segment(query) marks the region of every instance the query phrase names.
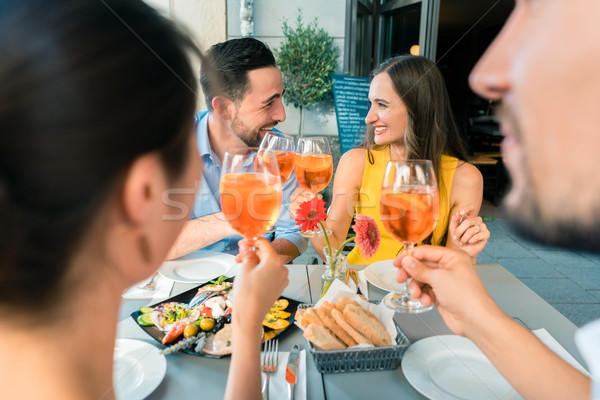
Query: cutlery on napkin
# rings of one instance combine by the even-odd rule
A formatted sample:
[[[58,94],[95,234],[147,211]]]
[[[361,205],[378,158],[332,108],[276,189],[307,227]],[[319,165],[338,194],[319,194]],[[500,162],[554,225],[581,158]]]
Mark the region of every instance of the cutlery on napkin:
[[[280,351],[277,371],[270,376],[270,389],[269,393],[270,399],[276,400],[283,399],[289,399],[288,386],[285,376],[289,352],[285,351]],[[306,369],[306,350],[300,350],[297,376],[297,382],[295,386],[295,400],[304,400],[307,398],[306,381],[307,370]],[[262,375],[263,383],[265,378],[263,373]]]
[[[367,279],[363,270],[362,269],[356,273],[358,277],[358,286],[360,289],[360,291],[367,300],[369,300],[369,285],[367,285]],[[352,279],[348,279],[348,284],[347,282],[348,287],[356,292],[356,284]]]
[[[153,304],[159,301],[170,297],[171,290],[175,281],[164,277],[159,274],[156,279],[156,284],[155,289],[151,290],[138,288],[139,283],[137,283],[125,291],[122,295],[123,299],[153,299],[149,304]],[[142,282],[146,282],[149,279],[145,278]]]

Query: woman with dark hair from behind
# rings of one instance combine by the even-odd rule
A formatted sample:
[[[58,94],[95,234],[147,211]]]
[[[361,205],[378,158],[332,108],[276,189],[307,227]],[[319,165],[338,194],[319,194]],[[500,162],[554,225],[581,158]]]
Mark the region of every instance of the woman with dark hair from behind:
[[[427,159],[432,161],[438,182],[440,200],[439,219],[432,234],[425,242],[455,248],[461,248],[473,258],[483,249],[490,235],[489,231],[478,215],[482,201],[483,183],[481,173],[472,165],[466,162],[467,156],[453,116],[443,77],[434,63],[425,57],[405,55],[388,59],[373,71],[369,94],[371,106],[366,118],[368,129],[361,147],[350,150],[343,155],[337,167],[333,188],[332,203],[328,212],[327,225],[332,231],[331,239],[335,248],[346,239],[354,213],[368,215],[374,218],[381,234],[381,241],[377,252],[370,258],[364,259],[357,247],[348,254],[348,263],[353,264],[370,264],[374,262],[393,259],[402,251],[403,245],[391,237],[382,224],[379,212],[379,202],[384,173],[388,161],[404,161],[410,159]],[[324,238],[311,238],[311,244],[323,259],[322,250],[325,245]],[[296,207],[307,196],[300,196],[295,203]]]
[[[0,330],[6,345],[0,358],[0,398],[41,398],[84,399],[115,398],[112,389],[113,353],[121,294],[126,288],[152,274],[162,262],[188,216],[165,218],[182,214],[180,209],[167,205],[177,203],[190,207],[194,197],[186,194],[163,203],[162,196],[172,187],[192,189],[202,170],[195,143],[194,119],[196,82],[186,54],[195,51],[193,44],[168,21],[141,1],[55,0],[4,0],[0,8],[0,219]],[[257,252],[248,256],[237,281],[237,311],[232,320],[236,350],[232,357],[226,397],[258,398],[260,394],[259,362],[262,318],[287,283],[287,271],[267,242],[259,242]]]

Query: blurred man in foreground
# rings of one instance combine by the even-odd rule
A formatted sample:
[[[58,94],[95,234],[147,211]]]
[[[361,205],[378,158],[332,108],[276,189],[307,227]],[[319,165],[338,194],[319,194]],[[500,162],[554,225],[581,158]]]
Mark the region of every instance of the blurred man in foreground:
[[[551,244],[600,252],[600,177],[596,172],[600,167],[600,114],[597,109],[600,90],[600,26],[600,2],[593,0],[564,0],[542,1],[517,0],[515,8],[503,29],[476,66],[470,77],[471,87],[482,96],[502,103],[501,129],[505,137],[502,146],[504,161],[512,176],[513,186],[506,199],[507,214],[519,232]],[[448,327],[458,334],[468,337],[475,343],[521,395],[528,399],[579,399],[600,398],[600,345],[600,320],[583,327],[575,338],[592,374],[592,381],[565,362],[537,339],[532,333],[503,313],[489,296],[466,254],[445,248],[422,246],[414,249],[412,256],[399,256],[394,263],[399,267],[398,280],[403,283],[408,273],[421,283],[411,282],[411,291],[426,304],[435,302]]]

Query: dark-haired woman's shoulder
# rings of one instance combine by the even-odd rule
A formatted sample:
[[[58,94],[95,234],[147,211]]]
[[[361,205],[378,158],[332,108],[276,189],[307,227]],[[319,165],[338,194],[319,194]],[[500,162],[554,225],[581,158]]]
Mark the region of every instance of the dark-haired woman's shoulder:
[[[452,186],[451,197],[459,196],[474,199],[479,199],[479,205],[483,194],[483,178],[481,173],[478,168],[471,164],[462,160],[458,160],[457,166],[455,171]]]
[[[359,188],[361,186],[365,164],[366,150],[363,148],[354,148],[343,154],[338,164],[336,172],[336,181],[339,177],[343,179],[345,187],[355,187]]]

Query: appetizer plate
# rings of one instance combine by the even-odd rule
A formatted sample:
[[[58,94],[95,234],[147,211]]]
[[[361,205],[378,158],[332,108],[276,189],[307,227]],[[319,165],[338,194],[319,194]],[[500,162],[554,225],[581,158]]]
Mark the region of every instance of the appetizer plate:
[[[398,293],[403,291],[405,287],[405,284],[401,284],[396,281],[396,276],[398,269],[392,265],[393,260],[386,260],[372,263],[364,269],[364,274],[368,282],[377,287],[385,291]]]
[[[280,296],[279,299],[286,299],[289,303],[285,311],[291,314],[287,319],[290,325],[287,328],[279,330],[274,330],[263,326],[264,332],[264,336],[267,340],[273,337],[278,336],[294,325],[294,317],[300,302],[286,297]],[[194,298],[199,288],[211,284],[211,282],[209,281],[158,303],[151,305],[151,307],[155,307],[161,304],[170,302],[187,303]],[[151,326],[142,326],[138,324],[139,327],[162,345],[162,338],[164,337],[165,333],[153,325]],[[220,358],[229,354],[219,355],[212,355],[204,353],[195,353],[192,348],[188,350],[183,350],[183,352],[198,356],[212,358]],[[138,310],[130,314],[136,323],[138,318],[142,313]],[[234,302],[232,309],[232,313],[236,313],[236,307]],[[233,282],[233,278],[229,278],[224,281]],[[219,278],[215,276],[213,280],[217,280]],[[169,344],[170,345],[177,343],[177,341]]]
[[[416,342],[407,349],[401,364],[403,373],[410,384],[423,395],[429,399],[492,400],[502,399],[507,400],[522,399],[485,356],[469,339],[454,335],[444,335],[426,338]]]
[[[166,373],[167,363],[165,358],[156,347],[142,341],[129,339],[117,339],[115,344],[114,355],[113,378],[115,394],[118,400],[139,400],[144,398],[154,391],[162,381]]]
[[[160,275],[178,282],[193,283],[202,283],[216,276],[226,275],[236,267],[235,256],[230,254],[208,251],[198,251],[189,255],[170,261],[164,262],[158,271]]]

